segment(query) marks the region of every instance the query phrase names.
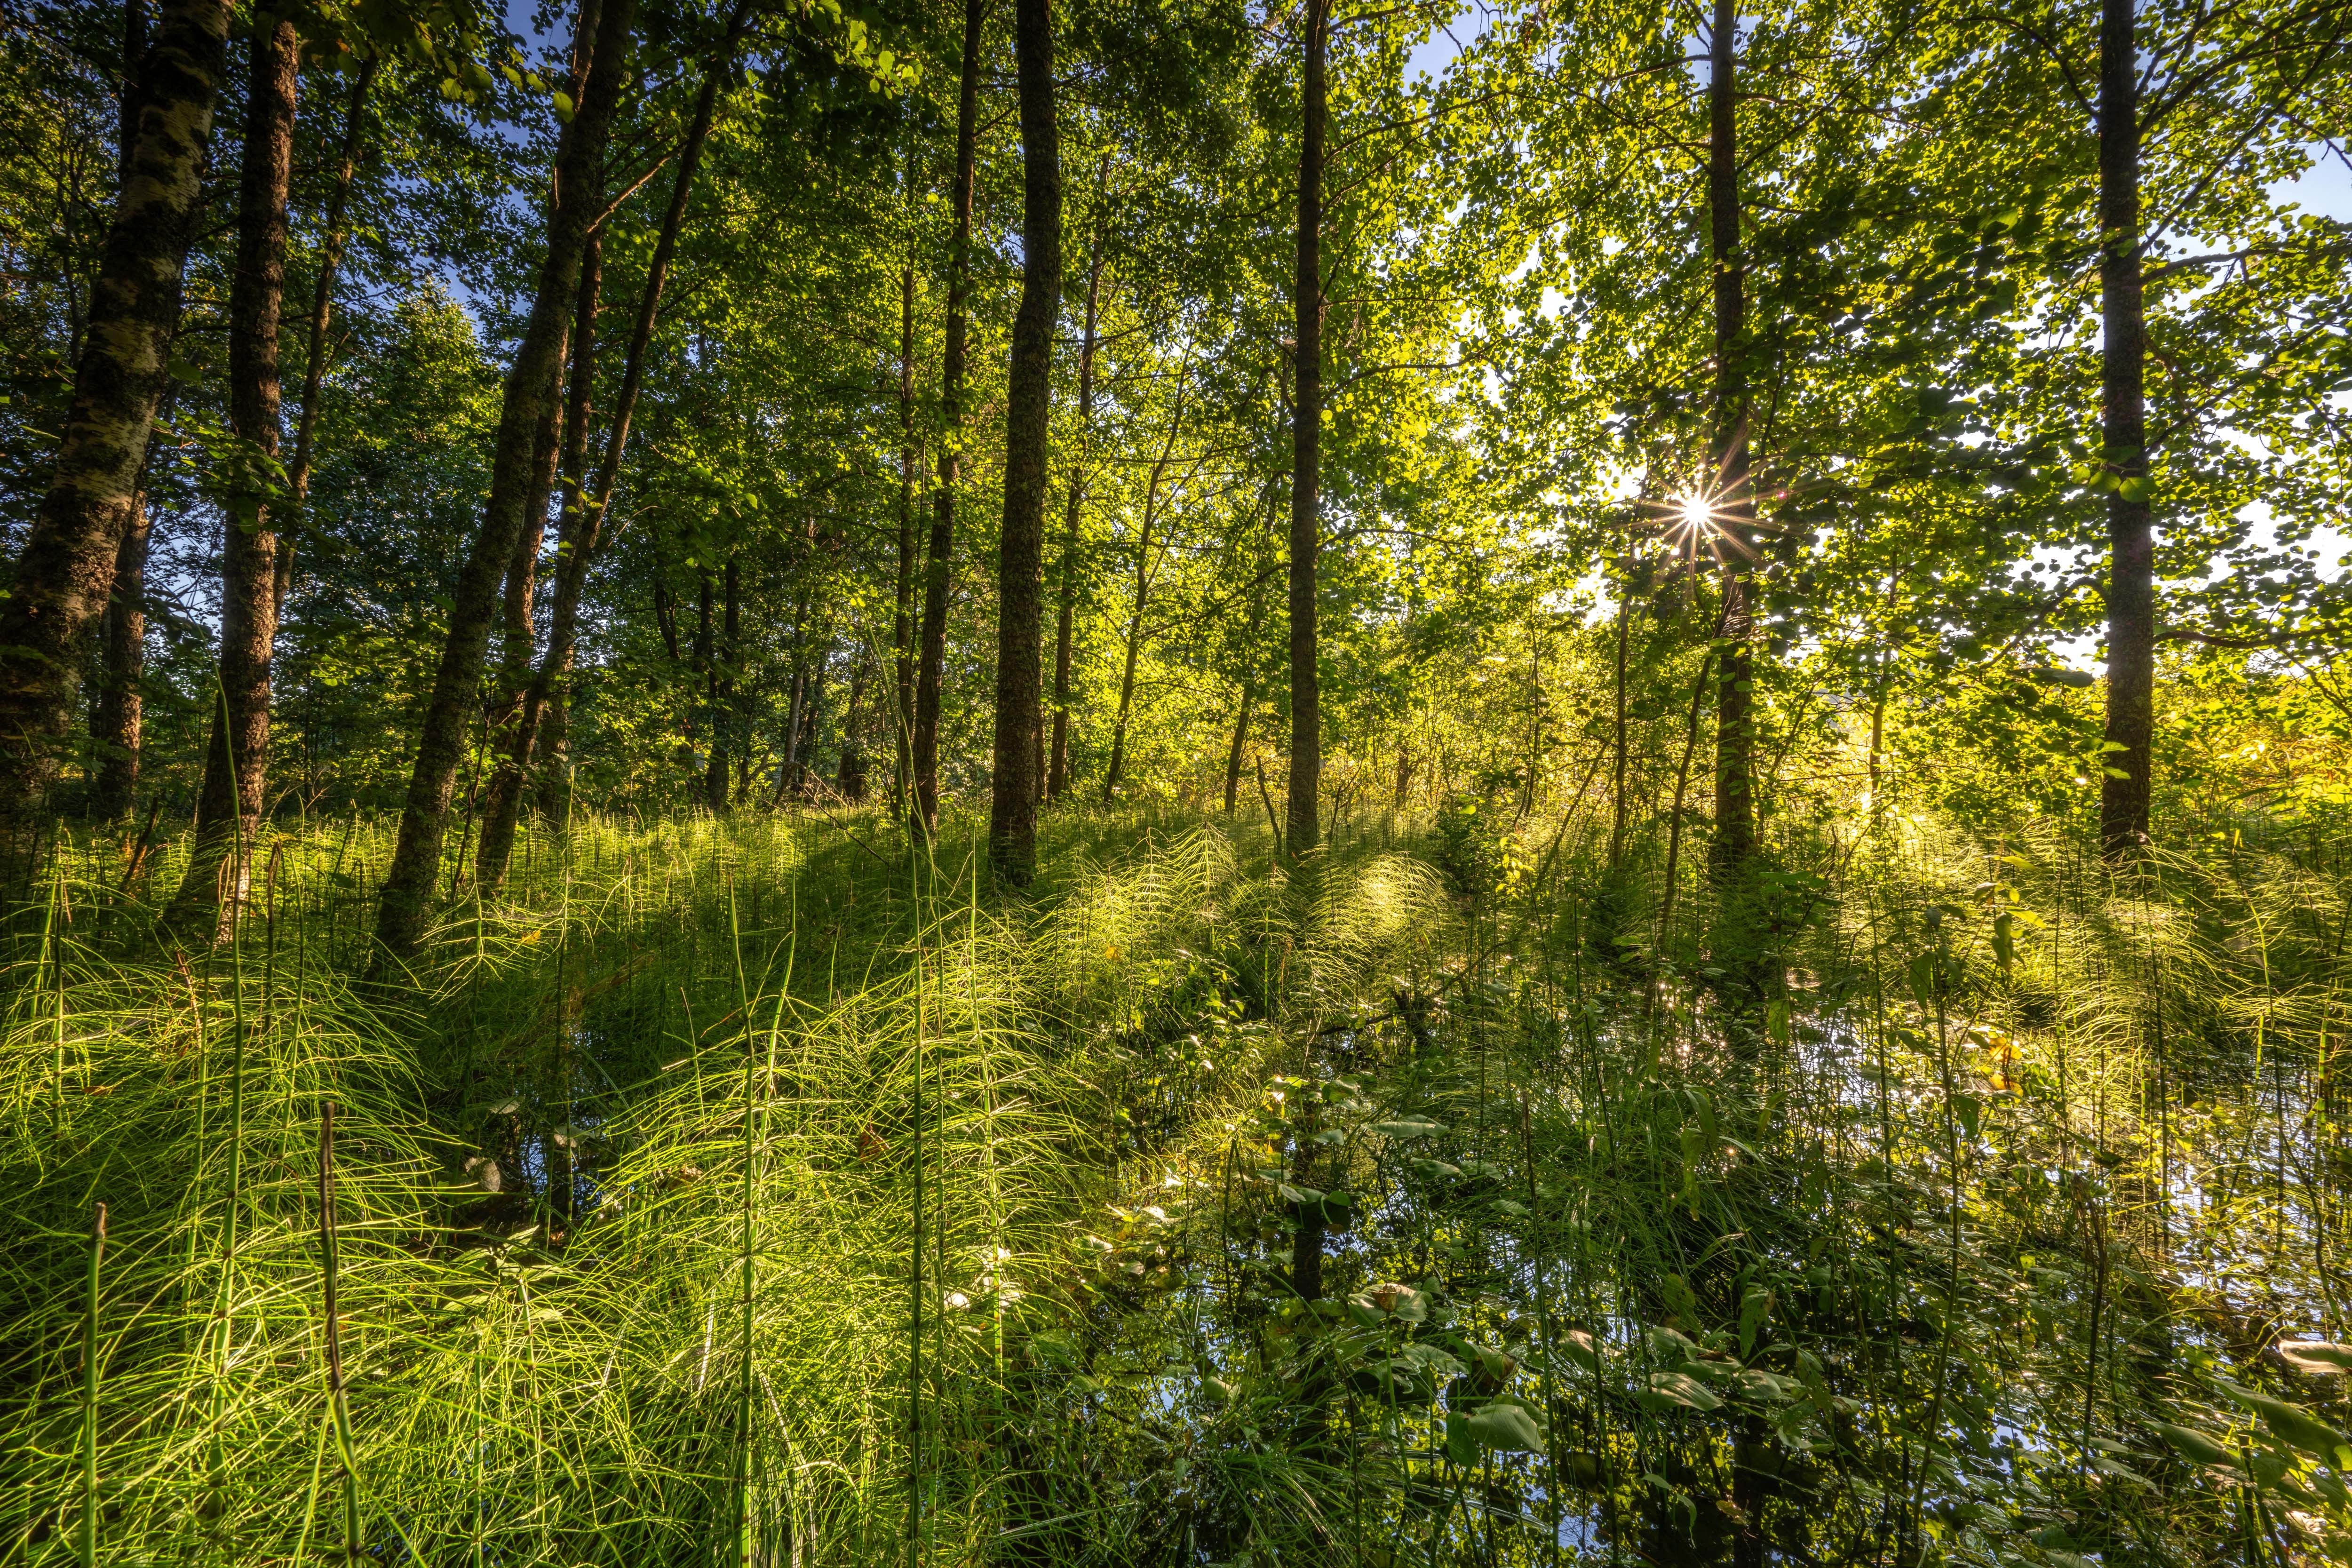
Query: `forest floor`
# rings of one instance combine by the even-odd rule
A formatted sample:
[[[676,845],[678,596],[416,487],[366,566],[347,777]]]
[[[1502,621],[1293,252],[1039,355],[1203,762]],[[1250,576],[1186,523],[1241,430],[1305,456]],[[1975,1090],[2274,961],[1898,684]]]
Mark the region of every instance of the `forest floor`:
[[[1049,816],[1040,885],[1002,896],[961,822],[925,855],[873,809],[635,824],[586,817],[527,838],[502,899],[456,897],[410,990],[361,988],[387,823],[316,822],[265,846],[233,941],[205,953],[155,944],[152,900],[176,883],[171,850],[130,879],[112,836],[77,834],[16,929],[0,1071],[0,1179],[10,1196],[0,1285],[0,1563],[267,1562],[941,1563],[2287,1563],[2352,1559],[2347,1365],[2346,927],[2352,889],[2333,840],[2231,838],[2120,878],[2055,834],[1984,841],[1922,818],[1863,824],[1826,856],[1663,900],[1655,845],[1608,864],[1607,824],[1504,808],[1358,815],[1306,866],[1281,864],[1263,826],[1157,813]]]

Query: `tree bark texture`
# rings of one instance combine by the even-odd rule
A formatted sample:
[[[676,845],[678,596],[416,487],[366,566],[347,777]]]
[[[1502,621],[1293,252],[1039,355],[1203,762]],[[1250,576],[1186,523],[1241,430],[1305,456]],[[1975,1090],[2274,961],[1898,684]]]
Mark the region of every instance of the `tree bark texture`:
[[[93,707],[91,731],[97,764],[91,804],[92,814],[103,821],[121,817],[131,810],[140,776],[143,721],[143,679],[145,658],[145,571],[152,521],[142,495],[134,498],[132,516],[118,551],[113,587],[105,614],[103,635],[104,676]]]
[[[2100,817],[2102,847],[2110,859],[2135,858],[2148,841],[2156,636],[2153,510],[2147,490],[2149,469],[2144,405],[2144,367],[2147,347],[2141,270],[2138,95],[2133,0],[2102,0],[2100,92],[2097,112],[2103,338],[2103,423],[2106,461],[2117,488],[2108,494],[2107,515],[2110,543],[2106,703]]]
[[[490,492],[472,549],[459,576],[448,631],[425,717],[395,849],[382,888],[376,933],[385,954],[396,962],[412,954],[425,929],[454,785],[498,608],[501,581],[523,522],[545,400],[552,395],[590,226],[596,216],[595,181],[622,86],[636,0],[604,0],[598,19],[593,69],[560,144],[556,171],[557,196],[533,304],[506,384],[492,468]]]
[[[1054,82],[1054,37],[1050,0],[1015,0],[1015,38],[1020,123],[1024,152],[1023,289],[1013,329],[1009,371],[1004,507],[1000,542],[998,658],[991,834],[992,857],[998,875],[1016,886],[1034,876],[1038,785],[1044,531],[1048,481],[1050,404],[1054,342],[1063,286],[1061,175]]]
[[[225,521],[218,680],[190,858],[167,921],[185,926],[208,910],[215,920],[226,898],[242,898],[244,851],[257,826],[266,782],[278,597],[271,476],[281,443],[279,346],[289,194],[298,88],[299,41],[290,20],[265,18],[252,36],[240,176],[236,248],[229,297],[229,416],[238,462]]]
[[[932,525],[927,559],[911,744],[915,801],[909,822],[925,836],[936,827],[938,812],[938,749],[950,573],[960,460],[968,289],[977,128],[979,56],[987,0],[967,0],[960,80],[956,161],[951,191],[952,216],[947,310],[942,356],[942,432]]]
[[[1061,557],[1055,641],[1051,749],[1047,765],[1045,800],[1058,801],[1068,788],[1068,751],[1075,614],[1081,550],[1081,519],[1086,491],[1086,445],[1091,438],[1100,278],[1103,261],[1102,221],[1098,215],[1089,253],[1084,326],[1077,375],[1078,454],[1071,474]]]
[[[101,637],[102,674],[91,713],[91,739],[95,770],[89,809],[100,820],[113,820],[132,809],[140,769],[143,709],[145,568],[151,521],[143,493],[134,493],[132,513],[117,554],[114,581],[106,608]],[[127,184],[137,135],[137,75],[148,47],[144,0],[128,0],[124,7],[118,121],[117,189]]]
[[[1327,88],[1328,0],[1309,0],[1306,26],[1302,135],[1298,169],[1295,301],[1296,391],[1294,408],[1293,477],[1288,546],[1288,637],[1291,722],[1286,838],[1293,858],[1309,853],[1318,846],[1320,752],[1318,653],[1318,552],[1319,545],[1319,428],[1321,415],[1321,314],[1319,242]]]
[[[535,627],[529,598],[517,605],[515,566],[509,563],[505,617],[508,659],[519,653],[523,662],[520,676],[509,675],[510,691],[520,687],[501,730],[494,713],[493,736],[499,752],[486,795],[475,879],[481,896],[492,896],[501,889],[513,847],[533,746],[549,758],[560,758],[564,743],[563,711],[560,696],[543,693],[537,668],[530,663]],[[583,252],[569,333],[567,389],[560,416],[561,441],[542,447],[537,474],[548,481],[526,507],[526,532],[534,563],[544,534],[544,514],[555,483],[562,486],[558,521],[557,593],[552,620],[563,620],[567,635],[576,620],[576,593],[568,619],[562,590],[565,564],[578,543],[585,504],[587,426],[592,414],[596,323],[601,294],[601,230],[591,236]],[[555,634],[551,626],[549,658],[553,658]]]
[[[1711,500],[1715,525],[1722,532],[1722,648],[1718,668],[1715,824],[1709,867],[1718,878],[1728,878],[1745,867],[1757,844],[1752,785],[1754,752],[1751,555],[1756,518],[1749,476],[1748,382],[1744,363],[1744,265],[1739,247],[1740,210],[1736,107],[1737,9],[1733,0],[1716,0],[1712,25],[1707,180],[1708,216],[1713,276],[1716,375],[1714,419],[1717,470]]]
[[[41,841],[40,828],[75,714],[89,643],[114,584],[121,542],[138,509],[140,479],[180,316],[184,263],[203,212],[202,177],[225,57],[229,8],[224,0],[172,0],[159,8],[155,37],[141,60],[136,79],[137,132],[95,282],[70,405],[52,478],[20,552],[12,593],[0,613],[0,853],[18,870],[28,868]]]

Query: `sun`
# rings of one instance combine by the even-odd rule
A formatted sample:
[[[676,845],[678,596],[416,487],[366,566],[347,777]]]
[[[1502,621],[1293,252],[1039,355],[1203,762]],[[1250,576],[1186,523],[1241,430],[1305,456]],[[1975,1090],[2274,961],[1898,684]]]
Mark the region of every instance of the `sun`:
[[[1683,496],[1676,501],[1681,529],[1693,536],[1702,536],[1717,531],[1712,499],[1693,491]]]

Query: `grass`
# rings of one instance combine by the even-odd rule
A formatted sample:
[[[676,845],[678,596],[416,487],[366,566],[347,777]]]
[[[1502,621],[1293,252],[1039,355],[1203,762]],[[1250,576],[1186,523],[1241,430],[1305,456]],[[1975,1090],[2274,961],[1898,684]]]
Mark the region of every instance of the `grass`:
[[[521,842],[505,903],[455,899],[409,990],[359,990],[385,823],[316,821],[273,840],[234,940],[207,953],[157,946],[149,933],[184,848],[168,846],[125,885],[126,847],[74,835],[15,952],[0,1063],[0,1177],[13,1199],[0,1284],[0,1561],[947,1563],[1759,1562],[2297,1563],[2348,1537],[2342,1380],[2294,1372],[2278,1342],[2345,1339],[2342,936],[2351,901],[2334,840],[2218,843],[2120,884],[2055,833],[1983,841],[1901,818],[1797,847],[1757,885],[1720,895],[1687,865],[1667,916],[1661,840],[1610,870],[1606,814],[1496,811],[1428,821],[1361,814],[1308,866],[1278,866],[1265,827],[1150,815],[1055,818],[1037,892],[999,899],[963,826],[922,858],[877,816],[574,822]],[[1326,1227],[1321,1301],[1290,1289],[1299,1226]]]

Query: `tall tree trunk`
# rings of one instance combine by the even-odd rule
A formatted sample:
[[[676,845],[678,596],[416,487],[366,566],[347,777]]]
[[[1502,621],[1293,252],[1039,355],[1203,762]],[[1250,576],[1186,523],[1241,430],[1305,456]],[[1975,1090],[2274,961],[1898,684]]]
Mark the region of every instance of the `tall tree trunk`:
[[[264,18],[252,36],[240,177],[236,250],[229,300],[229,415],[242,468],[225,516],[218,686],[190,858],[166,921],[189,928],[203,915],[219,926],[224,900],[243,897],[245,855],[262,809],[269,734],[271,672],[277,615],[277,569],[268,468],[277,459],[281,439],[278,348],[299,44],[291,21]]]
[[[1288,543],[1288,628],[1291,728],[1286,841],[1293,858],[1309,853],[1318,846],[1320,752],[1318,655],[1318,552],[1319,544],[1319,427],[1322,406],[1320,332],[1322,310],[1319,252],[1325,125],[1328,0],[1308,0],[1304,52],[1303,123],[1298,168],[1296,271],[1294,287],[1296,364],[1292,502]]]
[[[541,700],[538,671],[527,663],[486,797],[476,870],[477,886],[483,897],[494,896],[502,885],[519,821],[532,748],[550,759],[541,805],[553,816],[562,798],[563,783],[558,774],[565,742],[565,713],[559,690]],[[570,549],[576,548],[587,488],[584,468],[593,399],[597,321],[601,300],[601,227],[585,246],[569,336],[568,388],[560,419],[562,440],[552,467],[562,489],[558,521],[557,612],[562,611],[562,584]],[[536,508],[528,510],[542,538],[547,498],[543,492]],[[520,651],[529,659],[531,628],[527,606]],[[509,626],[515,625],[509,604]]]
[[[229,9],[225,0],[169,0],[160,7],[156,35],[136,71],[138,132],[92,291],[89,323],[77,362],[75,389],[52,479],[19,554],[11,594],[0,609],[0,870],[26,871],[40,849],[42,819],[59,770],[59,752],[74,721],[90,640],[115,583],[121,542],[136,513],[141,474],[180,315],[184,262],[203,212],[202,175],[224,61]]]
[[[547,510],[563,452],[563,402],[551,389],[545,402],[533,467],[532,488],[524,506],[524,525],[507,569],[502,601],[499,668],[485,714],[485,742],[495,757],[482,807],[483,839],[475,861],[478,889],[484,898],[495,893],[502,880],[519,814],[523,774],[513,747],[533,673],[535,576],[546,531]],[[588,287],[589,268],[583,257],[582,288]],[[494,825],[500,837],[495,852],[489,844]],[[495,879],[484,881],[483,872],[496,872]]]
[[[952,221],[948,297],[942,361],[942,432],[932,526],[927,558],[911,743],[915,801],[910,824],[927,836],[936,826],[938,810],[938,751],[950,564],[960,463],[962,390],[966,348],[964,315],[968,289],[976,143],[979,54],[987,0],[967,0],[960,82],[956,162],[952,183]]]
[[[98,763],[91,800],[92,814],[102,820],[113,820],[131,811],[138,783],[142,758],[145,643],[144,585],[151,521],[143,495],[134,498],[132,519],[119,548],[112,592],[105,613],[103,637],[104,673],[93,709],[91,731]]]
[[[1146,504],[1137,546],[1134,597],[1126,636],[1121,685],[1104,790],[1104,805],[1113,804],[1123,774],[1124,754],[1150,580],[1150,552],[1159,490],[1181,429],[1182,415],[1182,392],[1180,386],[1178,404],[1167,439],[1148,478]]]
[[[1712,500],[1716,524],[1724,533],[1722,641],[1718,677],[1715,829],[1709,866],[1720,879],[1740,871],[1754,852],[1752,584],[1749,563],[1756,514],[1749,480],[1748,384],[1744,362],[1744,263],[1739,249],[1740,203],[1738,187],[1736,102],[1737,8],[1733,0],[1716,0],[1712,27],[1707,191],[1714,289],[1716,380],[1714,419],[1717,470]]]
[[[520,805],[520,784],[544,729],[552,813],[559,820],[568,809],[568,787],[562,775],[562,743],[568,720],[568,690],[574,654],[581,595],[602,537],[603,521],[617,480],[666,279],[715,110],[719,84],[730,69],[750,16],[749,0],[736,0],[721,46],[707,71],[678,156],[675,181],[647,271],[601,458],[593,485],[583,482],[585,436],[593,365],[593,324],[599,303],[601,243],[591,237],[573,301],[572,386],[563,465],[565,498],[558,521],[557,567],[550,610],[550,636],[507,744],[501,771],[511,765],[517,782],[509,794],[494,784],[478,858],[478,884],[487,894],[502,882]],[[600,208],[603,195],[591,168],[582,184]],[[591,84],[602,74],[601,47]]]
[[[716,637],[713,584],[707,567],[698,570],[697,623],[691,644],[691,668],[702,690],[699,710],[689,709],[683,718],[683,731],[688,742],[687,757],[691,766],[693,740],[706,730],[715,731],[717,725],[710,721],[716,707],[714,647]],[[716,734],[706,736],[705,756],[717,746]]]
[[[866,765],[859,731],[861,709],[869,673],[865,658],[860,653],[853,668],[851,687],[843,721],[841,749],[835,788],[845,800],[854,803],[863,801],[866,784]]]
[[[354,78],[346,110],[336,177],[329,200],[324,239],[308,322],[306,358],[293,459],[289,469],[287,489],[294,505],[278,530],[273,601],[280,616],[290,585],[303,506],[307,500],[320,409],[328,330],[331,313],[332,290],[347,237],[346,216],[363,121],[364,101],[379,66],[379,58],[371,52]]]
[[[795,740],[796,753],[800,759],[798,784],[803,793],[814,795],[810,781],[821,776],[814,764],[816,737],[821,721],[825,679],[831,651],[829,634],[820,642],[816,656],[810,667],[806,698],[802,707]]]
[[[2097,113],[2103,334],[2103,437],[2116,489],[2109,493],[2107,510],[2111,556],[2108,587],[2107,686],[2100,819],[2103,850],[2112,860],[2136,857],[2148,840],[2152,766],[2153,688],[2156,642],[2152,505],[2149,499],[2143,384],[2146,337],[2142,296],[2137,58],[2132,0],[2102,0],[2100,94]]]
[[[911,773],[911,740],[915,699],[913,599],[917,556],[914,510],[918,454],[915,437],[913,386],[914,273],[911,262],[901,269],[901,328],[899,352],[898,405],[900,435],[900,486],[898,518],[898,544],[893,642],[893,713],[894,770],[890,803],[895,813],[905,811]]]
[[[991,837],[992,856],[997,874],[1016,886],[1027,883],[1034,870],[1038,786],[1044,531],[1048,480],[1050,403],[1054,342],[1063,289],[1061,174],[1055,96],[1052,0],[1015,0],[1015,43],[1024,181],[1023,233],[1024,284],[1013,330],[1009,370],[1004,509],[1000,542],[998,655]]]
[[[1051,750],[1047,764],[1045,799],[1058,801],[1068,787],[1068,748],[1075,610],[1080,553],[1080,521],[1086,489],[1087,443],[1091,439],[1100,276],[1103,261],[1103,220],[1098,213],[1090,244],[1084,325],[1077,380],[1077,455],[1071,475],[1061,558],[1055,641]],[[1107,188],[1107,178],[1097,184]]]
[[[117,554],[113,586],[106,606],[101,641],[103,670],[91,717],[91,738],[97,770],[90,800],[92,814],[103,821],[123,816],[132,808],[140,769],[143,709],[145,564],[151,522],[143,493],[134,492],[131,516]],[[121,87],[118,109],[117,190],[128,184],[138,126],[137,76],[147,48],[144,0],[128,0],[124,7]]]
[[[574,303],[582,258],[596,207],[595,181],[623,82],[636,0],[602,0],[591,72],[583,97],[559,143],[554,210],[533,304],[505,389],[488,501],[472,549],[460,573],[447,634],[422,729],[396,846],[381,890],[376,935],[387,958],[399,962],[413,952],[425,928],[456,775],[497,609],[501,581],[522,526],[545,400],[553,396],[567,321]]]

